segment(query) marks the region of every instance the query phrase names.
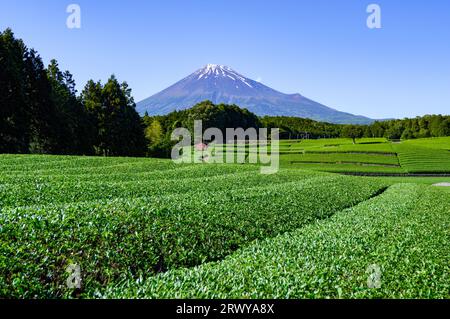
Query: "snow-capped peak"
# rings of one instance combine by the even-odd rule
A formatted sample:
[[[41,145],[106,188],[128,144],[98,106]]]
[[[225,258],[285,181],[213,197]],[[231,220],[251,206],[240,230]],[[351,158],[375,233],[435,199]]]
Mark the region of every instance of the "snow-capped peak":
[[[209,78],[218,78],[223,77],[227,79],[244,83],[247,87],[254,88],[249,82],[251,81],[246,78],[235,71],[229,67],[224,65],[212,64],[207,64],[206,66],[199,70],[195,74],[198,80],[205,80]]]
[[[206,69],[208,71],[212,71],[214,72],[224,70],[230,70],[232,69],[224,65],[212,64],[208,64],[203,68]]]

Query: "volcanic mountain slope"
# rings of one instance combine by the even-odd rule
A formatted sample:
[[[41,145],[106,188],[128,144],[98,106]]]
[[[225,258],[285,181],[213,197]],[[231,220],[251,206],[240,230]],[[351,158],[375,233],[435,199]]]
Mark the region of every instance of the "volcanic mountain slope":
[[[299,94],[284,94],[258,82],[245,77],[229,67],[222,65],[209,64],[166,89],[142,101],[137,104],[137,111],[142,114],[146,112],[150,115],[162,115],[177,110],[187,109],[202,101],[209,100],[216,104],[235,104],[260,116],[268,115],[273,116],[291,116],[307,118],[319,121],[344,124],[366,124],[374,121],[368,118],[338,111],[309,99]]]

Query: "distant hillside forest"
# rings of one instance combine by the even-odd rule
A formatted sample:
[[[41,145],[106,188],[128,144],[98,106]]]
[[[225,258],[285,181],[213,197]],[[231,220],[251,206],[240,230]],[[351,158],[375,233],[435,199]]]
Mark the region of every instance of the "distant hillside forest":
[[[422,117],[400,119],[384,121],[376,121],[369,125],[339,125],[314,121],[307,119],[287,117],[264,117],[260,120],[265,127],[277,127],[284,131],[283,138],[290,138],[295,139],[302,136],[308,136],[313,139],[320,138],[347,137],[351,137],[354,135],[358,138],[366,137],[369,138],[384,137],[391,140],[450,136],[450,116],[436,115],[427,115]]]
[[[259,128],[280,128],[280,139],[303,139],[336,138],[340,137],[349,138],[356,142],[358,138],[369,137],[369,138],[384,137],[394,140],[433,137],[450,136],[450,116],[432,115],[410,119],[383,121],[377,121],[370,125],[343,125],[320,122],[308,119],[291,117],[258,117],[247,110],[234,105],[215,105],[209,101],[205,101],[188,110],[176,111],[164,116],[144,116],[146,138],[149,143],[149,155],[156,156],[163,154],[167,156],[171,145],[170,136],[173,130],[178,127],[188,128],[193,135],[193,120],[203,120],[203,131],[210,127],[216,127],[225,132],[225,128],[234,128],[241,127],[245,129],[250,127]]]
[[[52,60],[48,66],[44,66],[41,58],[35,50],[27,48],[23,41],[15,38],[12,30],[8,29],[0,33],[0,153],[33,153],[79,155],[122,156],[143,156],[168,157],[174,142],[169,139],[174,128],[185,127],[192,131],[194,120],[203,120],[203,129],[210,127],[217,127],[225,132],[225,128],[280,128],[280,138],[285,139],[349,137],[355,142],[362,137],[385,137],[389,139],[408,139],[428,137],[450,136],[450,116],[432,115],[411,119],[379,121],[367,126],[355,125],[341,125],[318,122],[308,119],[289,117],[259,117],[252,113],[235,105],[215,105],[208,101],[203,102],[188,110],[178,111],[162,116],[148,116],[140,117],[136,111],[131,91],[126,82],[120,83],[113,74],[106,83],[88,81],[79,95],[75,88],[75,82],[70,72],[60,70],[56,60]]]

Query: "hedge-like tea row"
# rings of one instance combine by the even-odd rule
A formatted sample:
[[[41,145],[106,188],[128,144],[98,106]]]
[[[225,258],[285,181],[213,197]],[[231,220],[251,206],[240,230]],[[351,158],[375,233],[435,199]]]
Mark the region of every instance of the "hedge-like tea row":
[[[396,145],[394,147],[398,153],[400,162],[403,168],[404,168],[410,173],[450,173],[450,151],[449,153],[450,145],[447,150],[444,143],[445,139],[437,139],[442,141],[442,149],[422,146],[421,144],[416,145],[414,141],[406,141]]]
[[[76,169],[81,170],[85,168],[89,169],[113,167],[132,167],[137,165],[142,166],[147,166],[147,168],[160,169],[172,167],[177,165],[171,161],[154,159],[150,160],[143,158],[132,158],[110,157],[95,157],[40,155],[0,155],[0,171],[7,173],[38,173],[53,172],[58,173],[58,170],[67,170]]]
[[[270,237],[299,228],[318,219],[326,218],[335,212],[363,201],[378,193],[384,186],[376,181],[369,182],[350,177],[326,176],[303,178],[297,181],[271,182],[277,175],[261,177],[259,186],[242,188],[238,187],[227,189],[226,185],[245,183],[240,179],[227,175],[221,191],[206,183],[189,181],[193,191],[160,194],[138,198],[105,199],[86,202],[30,207],[3,209],[0,213],[0,297],[62,297],[76,296],[80,293],[91,295],[96,291],[101,291],[107,285],[114,285],[121,281],[148,277],[171,269],[196,266],[208,261],[219,260],[255,240]],[[81,266],[83,285],[81,290],[67,289],[66,282],[68,275],[65,271],[69,264],[77,264]],[[189,169],[194,172],[202,166],[194,166]]]
[[[119,286],[111,286],[103,296],[118,298],[142,297],[149,298],[446,298],[450,298],[450,208],[450,198],[446,192],[426,186],[399,184],[392,187],[382,195],[352,208],[336,214],[331,218],[278,237],[257,242],[239,251],[220,262],[206,264],[196,268],[172,271],[139,283],[129,282]]]
[[[295,154],[283,155],[282,159],[289,162],[299,162],[332,163],[367,163],[383,165],[395,165],[399,166],[398,160],[396,156],[387,156],[382,154],[378,155],[372,154],[359,154],[337,153],[306,153],[304,154]]]
[[[12,207],[29,206],[120,198],[132,198],[150,196],[156,196],[177,193],[195,192],[203,187],[207,187],[211,193],[221,189],[246,188],[268,183],[275,184],[309,178],[318,175],[310,172],[298,171],[282,171],[273,176],[261,175],[254,166],[234,167],[222,166],[219,170],[217,166],[210,166],[208,170],[206,164],[195,169],[191,167],[137,174],[133,178],[120,176],[112,176],[99,178],[96,174],[81,178],[77,176],[66,176],[58,175],[51,178],[42,177],[26,178],[18,178],[17,181],[0,184],[0,207]]]

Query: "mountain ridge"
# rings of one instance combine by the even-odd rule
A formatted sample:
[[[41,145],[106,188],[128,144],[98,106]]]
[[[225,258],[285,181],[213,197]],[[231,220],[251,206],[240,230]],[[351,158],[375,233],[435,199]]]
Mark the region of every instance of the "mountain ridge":
[[[137,103],[137,111],[142,114],[146,112],[150,115],[162,115],[177,110],[187,109],[205,100],[209,100],[216,104],[235,104],[260,116],[291,116],[309,118],[314,120],[340,124],[368,124],[374,121],[369,118],[339,111],[307,98],[298,93],[292,94],[286,94],[271,88],[259,82],[246,77],[226,65],[208,64],[162,91]]]

